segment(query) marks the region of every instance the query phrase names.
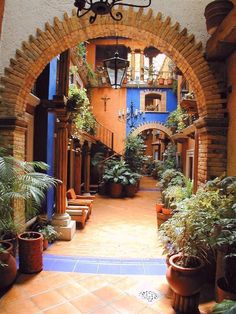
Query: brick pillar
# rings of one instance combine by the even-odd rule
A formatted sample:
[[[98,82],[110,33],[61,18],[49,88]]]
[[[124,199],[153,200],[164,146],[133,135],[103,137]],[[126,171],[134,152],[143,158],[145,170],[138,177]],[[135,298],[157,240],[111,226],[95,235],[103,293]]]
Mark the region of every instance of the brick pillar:
[[[209,118],[207,117],[198,119],[195,123],[197,129],[199,141],[198,160],[198,170],[197,168],[198,176],[198,186],[207,181],[221,175],[226,172],[227,160],[227,145],[226,147],[227,139],[227,120],[222,118]]]
[[[86,195],[90,195],[90,176],[91,158],[91,143],[88,143],[85,147],[85,157],[84,174],[84,194]]]
[[[133,50],[131,50],[131,80],[133,80],[134,82],[135,78],[135,51]]]
[[[53,224],[61,234],[60,239],[67,240],[71,240],[74,234],[75,230],[75,222],[71,220],[70,216],[66,212],[66,199],[67,177],[67,171],[68,159],[67,155],[68,143],[68,130],[67,128],[69,115],[64,107],[56,110],[57,121],[56,124],[56,138],[55,157],[56,161],[55,174],[56,178],[61,179],[62,183],[57,185],[56,192],[56,203],[55,212],[53,216],[52,222]]]
[[[140,52],[140,80],[143,81],[144,79],[144,52],[142,49]]]
[[[80,146],[79,145],[75,147],[75,151],[74,168],[74,189],[76,193],[77,194],[81,194],[81,180],[82,162],[82,151]]]

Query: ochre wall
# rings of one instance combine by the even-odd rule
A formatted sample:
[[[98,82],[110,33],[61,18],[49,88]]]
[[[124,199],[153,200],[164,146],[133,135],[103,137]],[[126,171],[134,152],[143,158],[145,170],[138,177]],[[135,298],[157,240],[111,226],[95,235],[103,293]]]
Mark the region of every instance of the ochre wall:
[[[126,127],[124,120],[119,122],[118,118],[118,114],[119,110],[125,110],[126,106],[126,88],[117,89],[113,89],[104,87],[106,88],[93,88],[91,95],[91,102],[93,106],[93,112],[98,122],[108,129],[114,132],[114,150],[119,153],[123,151]],[[107,101],[106,110],[105,112],[104,108],[104,100],[100,99],[108,96],[108,94],[110,99]]]
[[[227,153],[228,153],[227,160],[227,175],[236,175],[236,74],[235,76],[236,70],[236,52],[234,52],[231,56],[228,61],[228,86],[232,85],[232,92],[229,94],[228,99],[229,124],[228,133],[228,141],[227,148],[228,146]]]

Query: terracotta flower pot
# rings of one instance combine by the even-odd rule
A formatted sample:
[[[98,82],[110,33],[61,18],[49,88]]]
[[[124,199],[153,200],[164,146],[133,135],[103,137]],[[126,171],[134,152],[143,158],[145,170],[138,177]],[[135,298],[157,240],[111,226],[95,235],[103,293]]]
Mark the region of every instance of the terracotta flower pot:
[[[168,208],[163,207],[162,209],[162,213],[166,215],[170,215],[172,212],[172,210]]]
[[[156,211],[157,213],[161,213],[162,211],[162,207],[163,209],[164,204],[160,203],[157,203],[156,206]]]
[[[111,197],[116,198],[117,198],[121,197],[123,189],[123,186],[119,183],[111,183],[110,188],[110,193]]]
[[[198,262],[198,266],[191,268],[185,268],[177,265],[176,262],[181,256],[179,253],[170,257],[169,261],[170,265],[167,270],[166,277],[169,284],[174,293],[172,306],[176,312],[183,314],[195,314],[199,313],[198,307],[199,299],[199,293],[202,286],[205,280],[204,275],[204,264],[201,260],[196,257]]]
[[[43,238],[43,250],[46,250],[48,248],[48,244],[49,244],[47,239]]]
[[[168,215],[162,214],[164,213],[158,213],[157,211],[156,215],[157,213],[157,227],[159,228],[161,225],[162,224],[170,218],[172,217],[172,214]]]
[[[158,78],[158,85],[164,85],[164,78]]]
[[[221,0],[216,0],[212,2],[211,2],[206,6],[204,14],[206,19],[206,23],[207,31],[211,36],[214,33],[225,17],[226,17],[233,7],[233,3],[231,1]]]
[[[43,237],[41,233],[37,232],[24,232],[18,236],[19,248],[19,270],[24,273],[33,273],[40,272],[43,268],[43,261],[42,257],[43,249]]]
[[[226,282],[223,276],[217,280],[216,293],[216,298],[217,302],[221,302],[225,299],[229,300],[233,300],[236,301],[236,293],[234,293],[228,290]]]
[[[127,197],[134,197],[135,193],[136,193],[137,189],[136,185],[126,185],[125,188],[125,193]]]
[[[16,277],[17,271],[17,267],[15,258],[12,255],[13,246],[10,242],[4,241],[0,241],[0,243],[3,247],[5,251],[6,252],[0,253],[0,262],[5,265],[0,265],[0,279],[1,277],[0,284],[0,290],[6,288],[11,285],[14,281]]]

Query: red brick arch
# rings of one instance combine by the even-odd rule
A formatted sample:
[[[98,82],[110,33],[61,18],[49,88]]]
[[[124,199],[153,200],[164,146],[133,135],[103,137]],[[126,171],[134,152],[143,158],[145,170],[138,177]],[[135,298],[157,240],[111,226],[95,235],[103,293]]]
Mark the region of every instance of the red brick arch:
[[[55,17],[53,26],[46,22],[44,30],[37,29],[36,36],[30,36],[28,40],[22,42],[22,47],[16,50],[16,57],[10,59],[10,65],[5,70],[5,75],[1,80],[2,87],[0,111],[0,117],[11,117],[24,121],[26,99],[34,82],[47,64],[54,57],[69,48],[75,46],[79,42],[99,37],[110,36],[124,36],[132,39],[141,38],[146,41],[148,45],[154,46],[169,56],[182,71],[190,83],[196,96],[198,111],[200,118],[198,125],[200,132],[200,149],[203,154],[203,159],[199,158],[199,177],[202,182],[208,177],[220,173],[225,169],[225,165],[210,165],[208,157],[215,154],[226,160],[225,150],[218,148],[211,148],[211,128],[216,128],[218,119],[223,119],[224,115],[224,111],[216,79],[204,58],[202,51],[201,43],[196,43],[193,35],[189,35],[186,28],[181,30],[178,23],[172,25],[170,17],[163,19],[159,12],[155,17],[151,9],[146,13],[141,9],[137,12],[132,9],[124,10],[121,8],[123,18],[121,22],[115,22],[108,16],[101,18],[97,18],[96,22],[92,25],[88,23],[88,17],[77,19],[75,9],[70,17],[66,12],[62,21]],[[15,127],[12,137],[20,136]]]
[[[146,130],[151,129],[156,129],[160,130],[170,137],[172,135],[172,131],[168,128],[162,124],[157,122],[149,122],[151,123],[146,123],[137,127],[134,131],[131,132],[132,135],[137,135]]]

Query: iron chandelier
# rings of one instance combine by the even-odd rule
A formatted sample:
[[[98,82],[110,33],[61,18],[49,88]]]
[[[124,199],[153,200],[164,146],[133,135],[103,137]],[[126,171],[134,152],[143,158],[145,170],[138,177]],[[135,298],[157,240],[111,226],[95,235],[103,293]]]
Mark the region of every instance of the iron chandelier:
[[[102,0],[98,1],[88,0],[75,0],[74,5],[77,9],[77,16],[82,17],[91,11],[95,14],[92,16],[90,16],[89,21],[91,24],[95,22],[97,15],[105,15],[110,14],[111,17],[116,21],[120,21],[123,17],[122,13],[120,12],[113,13],[113,8],[118,5],[123,4],[121,5],[126,6],[140,8],[146,8],[150,6],[151,4],[151,0],[147,0],[147,3],[148,4],[141,5],[137,5],[133,4],[125,3],[124,4],[122,0]]]

